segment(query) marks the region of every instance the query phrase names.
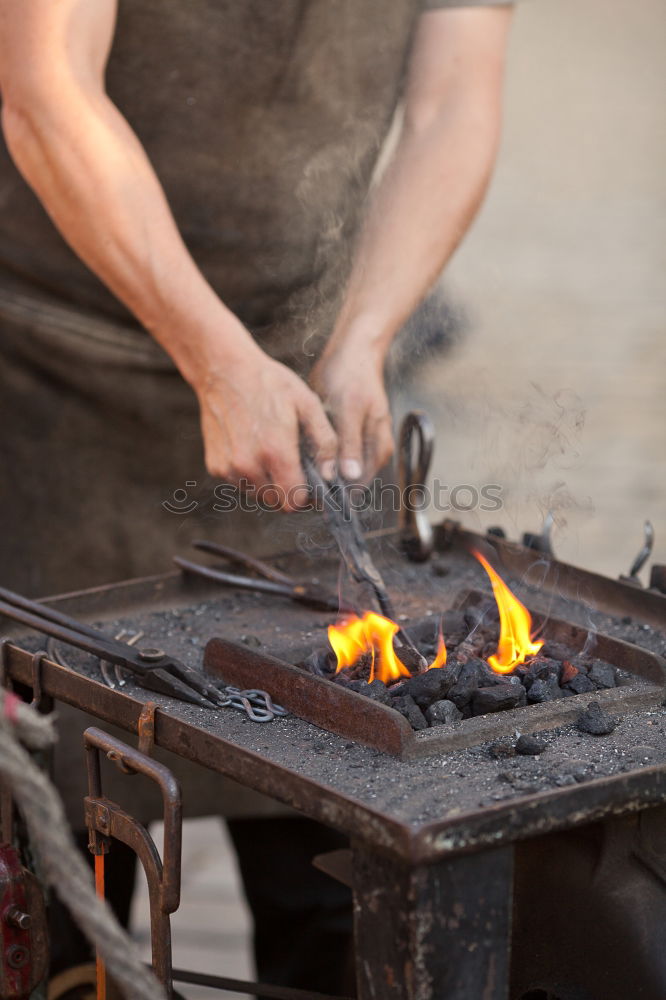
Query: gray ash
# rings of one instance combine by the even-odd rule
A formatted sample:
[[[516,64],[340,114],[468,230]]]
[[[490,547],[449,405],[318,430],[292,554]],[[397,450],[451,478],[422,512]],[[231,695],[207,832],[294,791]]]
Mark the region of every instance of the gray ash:
[[[337,673],[335,656],[331,649],[310,654],[301,666],[365,696],[394,708],[406,718],[414,730],[452,724],[470,718],[583,694],[589,694],[630,683],[630,675],[609,663],[559,642],[546,640],[540,651],[510,673],[502,674],[493,670],[485,660],[496,651],[499,624],[495,605],[444,612],[441,624],[447,647],[447,665],[418,672],[414,669],[415,656],[406,663],[406,646],[394,647],[397,655],[412,672],[412,676],[387,685],[378,679],[371,680],[373,664],[369,654],[360,657],[353,666]],[[429,663],[433,661],[437,651],[439,626],[430,622],[425,626],[416,626],[409,632],[419,651]]]

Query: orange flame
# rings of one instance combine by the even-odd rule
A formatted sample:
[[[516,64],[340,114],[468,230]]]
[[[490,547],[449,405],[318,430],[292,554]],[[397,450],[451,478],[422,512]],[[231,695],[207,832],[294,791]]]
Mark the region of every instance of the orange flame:
[[[517,599],[484,557],[476,549],[471,552],[482,565],[490,578],[500,617],[500,633],[496,655],[489,657],[487,662],[497,672],[503,674],[509,673],[517,666],[523,663],[526,657],[536,655],[543,645],[542,641],[535,642],[531,641],[531,617],[528,611]]]
[[[443,667],[447,661],[447,651],[443,635],[441,619],[438,632],[438,646],[435,660],[429,665],[428,669]]]
[[[361,618],[354,616],[337,625],[330,625],[328,629],[328,639],[337,659],[336,673],[355,664],[363,654],[371,654],[371,664],[369,682],[378,679],[389,685],[403,677],[411,677],[411,672],[399,658],[394,649],[393,642],[394,637],[399,630],[399,626],[389,619],[374,612],[366,611]],[[429,668],[445,666],[446,661],[446,647],[440,627],[437,656]]]

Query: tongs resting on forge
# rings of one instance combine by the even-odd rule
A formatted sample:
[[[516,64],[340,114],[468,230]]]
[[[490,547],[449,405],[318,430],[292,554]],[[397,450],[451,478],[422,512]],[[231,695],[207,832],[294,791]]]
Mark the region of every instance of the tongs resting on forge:
[[[90,653],[131,673],[136,683],[144,688],[203,707],[221,707],[228,703],[221,692],[199,673],[161,650],[153,648],[136,649],[131,645],[109,637],[103,633],[59,611],[4,588],[0,588],[0,613],[31,628]]]
[[[174,562],[184,571],[223,584],[238,588],[284,596],[294,601],[316,609],[336,612],[340,609],[344,611],[355,611],[355,609],[341,605],[337,595],[321,586],[311,582],[301,582],[266,562],[224,545],[208,540],[197,540],[192,542],[192,546],[199,550],[221,558],[232,564],[256,574],[252,576],[242,575],[221,567],[201,565],[179,556],[174,557]]]

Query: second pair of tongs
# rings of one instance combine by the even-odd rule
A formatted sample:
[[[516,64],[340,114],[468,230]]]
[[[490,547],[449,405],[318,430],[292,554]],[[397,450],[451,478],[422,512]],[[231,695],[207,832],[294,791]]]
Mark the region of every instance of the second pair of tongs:
[[[193,548],[217,557],[232,565],[254,574],[253,576],[237,573],[222,565],[210,566],[199,564],[180,556],[174,556],[174,562],[185,572],[236,588],[284,596],[296,602],[319,610],[353,612],[357,609],[341,604],[337,595],[319,584],[308,581],[301,581],[279,570],[274,566],[262,560],[221,544],[208,540],[196,540],[192,542]]]

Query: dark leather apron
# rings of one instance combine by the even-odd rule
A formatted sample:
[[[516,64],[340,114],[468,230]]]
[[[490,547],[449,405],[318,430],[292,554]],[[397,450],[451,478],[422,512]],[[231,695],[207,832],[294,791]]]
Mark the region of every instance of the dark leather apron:
[[[212,285],[270,353],[305,372],[330,326],[374,164],[398,99],[419,0],[120,0],[117,29],[107,71],[108,92],[140,137],[159,176],[190,251]],[[266,547],[267,532],[257,531],[256,517],[216,516],[203,465],[196,400],[164,354],[64,243],[0,144],[0,518],[2,529],[0,577],[4,584],[36,594],[81,587],[169,568],[171,554],[206,527],[219,538],[230,529],[238,546]],[[199,504],[193,514],[170,513],[164,506],[181,487]]]

